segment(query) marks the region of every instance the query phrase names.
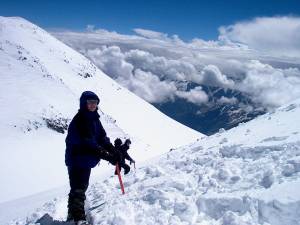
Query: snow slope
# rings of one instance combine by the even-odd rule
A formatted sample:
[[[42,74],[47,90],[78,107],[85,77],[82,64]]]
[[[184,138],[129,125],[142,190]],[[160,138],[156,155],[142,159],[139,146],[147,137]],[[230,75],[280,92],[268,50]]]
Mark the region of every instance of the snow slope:
[[[79,95],[87,89],[96,92],[100,97],[101,120],[107,130],[108,136],[112,139],[119,137],[129,137],[133,139],[132,155],[139,162],[168,151],[171,148],[194,141],[203,135],[167,117],[152,106],[132,93],[122,87],[102,72],[86,58],[61,42],[37,26],[21,18],[10,18],[0,17],[0,147],[0,161],[1,169],[0,202],[18,198],[63,185],[68,183],[64,159],[66,127],[79,108]],[[105,169],[101,166],[94,170],[95,174],[104,173]]]
[[[116,176],[101,182],[97,182],[91,185],[88,191],[87,210],[93,224],[110,225],[126,224],[131,225],[169,224],[234,225],[255,225],[259,224],[268,225],[295,225],[300,224],[300,130],[300,99],[271,112],[259,117],[249,122],[227,131],[221,131],[213,136],[205,137],[194,143],[176,149],[152,161],[124,177],[126,195],[121,196]],[[66,204],[67,200],[66,196],[51,201],[26,218],[28,222],[33,222],[47,211],[55,218],[61,220],[66,218]],[[24,217],[8,224],[24,224]]]

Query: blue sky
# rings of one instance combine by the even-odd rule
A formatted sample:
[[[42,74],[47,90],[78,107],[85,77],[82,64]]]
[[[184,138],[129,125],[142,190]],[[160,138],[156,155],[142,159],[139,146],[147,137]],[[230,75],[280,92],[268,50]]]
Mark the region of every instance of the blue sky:
[[[17,1],[11,0],[9,1],[0,1],[0,15],[5,16],[21,16],[42,27],[47,29],[52,28],[64,28],[78,30],[83,30],[89,24],[112,31],[116,31],[125,34],[131,34],[133,28],[139,28],[148,29],[170,34],[177,34],[184,40],[189,40],[195,37],[198,37],[206,40],[211,39],[216,39],[218,35],[218,28],[222,25],[229,25],[239,21],[246,20],[261,16],[291,15],[300,16],[300,0],[266,0],[262,1],[256,0],[235,0],[221,1],[211,0],[207,1],[185,0],[178,1],[172,0],[159,0],[139,1],[135,0],[127,1],[97,0],[77,1]]]

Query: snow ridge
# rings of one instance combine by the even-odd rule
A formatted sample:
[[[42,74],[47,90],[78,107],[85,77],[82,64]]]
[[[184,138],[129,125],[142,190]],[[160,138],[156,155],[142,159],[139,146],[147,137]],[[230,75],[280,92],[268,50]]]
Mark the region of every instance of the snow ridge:
[[[94,224],[108,225],[113,224],[136,224],[140,225],[161,224],[250,225],[295,225],[300,224],[300,195],[299,191],[300,183],[300,120],[298,116],[300,112],[300,99],[292,103],[228,131],[221,130],[218,134],[204,138],[194,143],[173,150],[124,177],[126,194],[122,197],[117,178],[114,176],[102,182],[97,182],[91,185],[88,191],[87,211]],[[28,221],[33,222],[47,211],[57,219],[64,220],[66,216],[66,197],[58,198],[41,208],[34,214],[28,217]]]

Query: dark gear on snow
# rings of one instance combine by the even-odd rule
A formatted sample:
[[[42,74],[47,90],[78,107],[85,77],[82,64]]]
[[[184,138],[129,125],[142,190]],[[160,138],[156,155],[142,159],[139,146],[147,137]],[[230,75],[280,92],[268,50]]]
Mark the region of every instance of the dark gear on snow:
[[[117,138],[116,140],[115,138],[114,145],[117,149],[118,148],[122,145],[122,140],[120,138]]]
[[[129,160],[130,162],[130,164],[135,162],[129,155],[127,151],[128,151],[131,143],[130,139],[126,139],[124,144],[122,144],[122,140],[118,138],[114,141],[115,147],[115,149],[119,152],[121,157],[119,163],[120,167],[120,171],[123,167],[124,171],[124,174],[126,174],[130,172],[130,167],[127,163],[126,165],[125,159]],[[115,171],[115,175],[117,175],[117,171]]]
[[[130,139],[126,139],[125,142],[125,144],[129,146],[131,144],[131,140]]]
[[[99,148],[100,156],[100,158],[108,161],[113,165],[116,165],[117,162],[120,162],[122,157],[121,157],[120,153],[116,150],[115,150],[112,152],[106,151],[105,149],[101,148]]]

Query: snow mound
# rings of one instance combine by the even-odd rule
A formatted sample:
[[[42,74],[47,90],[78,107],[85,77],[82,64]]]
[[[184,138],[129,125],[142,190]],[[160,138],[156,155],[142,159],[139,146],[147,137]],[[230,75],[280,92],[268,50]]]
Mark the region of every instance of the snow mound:
[[[282,107],[274,111],[228,131],[222,131],[214,136],[205,137],[194,143],[175,149],[124,177],[124,182],[126,194],[122,196],[117,178],[114,176],[102,182],[97,182],[91,185],[88,191],[87,210],[89,217],[95,224],[107,225],[114,224],[133,225],[168,224],[255,225],[295,225],[300,224],[300,191],[300,116],[300,99],[290,105]],[[32,222],[47,212],[51,214],[57,219],[65,220],[67,197],[63,197],[39,209],[28,221]],[[61,204],[65,207],[61,211]]]

